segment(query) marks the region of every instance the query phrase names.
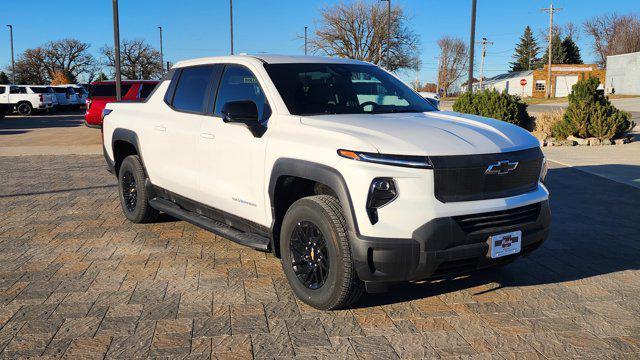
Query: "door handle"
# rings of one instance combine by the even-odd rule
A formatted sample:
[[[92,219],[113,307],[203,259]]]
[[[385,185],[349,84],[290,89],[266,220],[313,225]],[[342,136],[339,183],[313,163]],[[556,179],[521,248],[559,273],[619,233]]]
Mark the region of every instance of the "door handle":
[[[155,130],[158,131],[164,132],[166,131],[166,127],[163,125],[157,125],[156,127],[155,125]]]
[[[211,133],[207,132],[205,132],[200,134],[200,137],[204,139],[215,139],[215,135]]]

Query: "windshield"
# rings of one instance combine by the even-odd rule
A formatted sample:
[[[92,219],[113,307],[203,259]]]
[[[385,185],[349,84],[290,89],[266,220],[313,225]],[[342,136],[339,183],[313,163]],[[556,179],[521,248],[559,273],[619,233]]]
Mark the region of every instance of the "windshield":
[[[110,83],[108,84],[95,84],[91,86],[90,91],[90,97],[94,98],[95,97],[111,97],[116,98],[116,87],[115,83]],[[123,83],[121,86],[121,96],[125,96],[130,89],[132,85]]]
[[[266,69],[291,114],[298,115],[343,114],[367,114],[436,111],[435,107],[408,87],[402,82],[376,66],[370,65],[326,63],[312,64],[265,64]]]

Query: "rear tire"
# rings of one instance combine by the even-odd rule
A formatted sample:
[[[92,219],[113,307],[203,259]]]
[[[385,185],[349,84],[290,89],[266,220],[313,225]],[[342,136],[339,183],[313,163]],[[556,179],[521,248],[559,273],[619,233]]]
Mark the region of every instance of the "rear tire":
[[[300,199],[289,208],[283,220],[280,238],[280,251],[283,270],[295,294],[304,302],[318,309],[329,310],[346,307],[358,300],[364,292],[364,283],[357,277],[352,260],[346,223],[340,203],[335,197],[327,195],[319,195]]]
[[[31,104],[27,102],[22,102],[24,103],[19,103],[17,106],[17,111],[20,115],[24,116],[28,116],[32,114],[33,112],[33,108]]]
[[[150,206],[147,190],[145,186],[146,175],[139,155],[130,155],[125,158],[120,167],[118,176],[119,188],[119,197],[124,215],[130,221],[136,223],[144,223],[151,222],[157,219],[159,215],[158,211]]]

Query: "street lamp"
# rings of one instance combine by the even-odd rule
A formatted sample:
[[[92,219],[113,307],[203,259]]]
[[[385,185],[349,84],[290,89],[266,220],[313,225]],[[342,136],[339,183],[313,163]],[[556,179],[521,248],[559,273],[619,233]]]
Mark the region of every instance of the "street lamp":
[[[164,69],[163,50],[163,39],[162,26],[158,26],[159,31],[160,47],[160,64],[162,69],[163,69],[162,73],[164,73]]]
[[[305,57],[307,54],[307,31],[308,27],[306,25],[304,28],[304,51]]]
[[[10,35],[10,44],[11,52],[12,72],[12,83],[15,84],[16,82],[15,68],[14,53],[13,38],[12,25],[7,25],[8,29],[9,27]]]
[[[233,0],[229,0],[230,2],[230,45],[231,55],[235,54],[234,53],[234,49],[233,30]]]
[[[114,56],[116,91],[116,100],[121,102],[121,80],[120,57],[120,49],[119,26],[118,0],[113,0],[113,15],[114,37]]]
[[[387,17],[387,44],[386,59],[386,63],[388,69],[390,66],[390,62],[391,40],[391,0],[382,0],[384,3],[384,1],[388,2]]]

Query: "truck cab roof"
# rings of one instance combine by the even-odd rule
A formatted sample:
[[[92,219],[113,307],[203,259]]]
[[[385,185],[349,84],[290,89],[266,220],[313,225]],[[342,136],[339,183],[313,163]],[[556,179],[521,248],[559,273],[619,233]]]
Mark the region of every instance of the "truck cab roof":
[[[268,64],[301,63],[323,63],[354,64],[369,65],[370,63],[358,60],[343,58],[332,57],[310,56],[287,55],[267,54],[250,55],[246,54],[238,55],[212,57],[207,57],[181,61],[175,64],[174,67],[181,67],[226,62],[234,62],[241,60],[257,61]]]

